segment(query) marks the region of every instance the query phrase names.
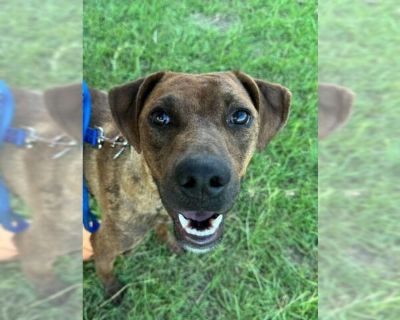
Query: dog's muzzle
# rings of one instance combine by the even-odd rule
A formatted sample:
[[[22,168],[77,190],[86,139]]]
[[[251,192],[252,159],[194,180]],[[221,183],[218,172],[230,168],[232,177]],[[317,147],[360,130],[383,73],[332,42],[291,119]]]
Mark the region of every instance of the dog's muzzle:
[[[235,175],[229,162],[215,156],[202,154],[188,156],[178,162],[169,176],[158,185],[162,201],[173,221],[175,234],[178,241],[183,248],[189,251],[200,253],[208,252],[222,240],[224,221],[227,213],[231,208],[238,193],[240,188],[240,181]]]

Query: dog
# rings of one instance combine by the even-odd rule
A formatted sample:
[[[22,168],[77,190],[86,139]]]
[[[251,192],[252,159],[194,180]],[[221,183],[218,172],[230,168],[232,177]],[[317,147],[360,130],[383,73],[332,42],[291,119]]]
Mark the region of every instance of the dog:
[[[100,150],[84,145],[84,175],[91,193],[97,201],[102,213],[102,226],[91,238],[96,271],[104,286],[107,296],[114,296],[121,288],[121,284],[113,273],[113,264],[118,255],[138,245],[150,229],[155,228],[157,236],[166,242],[173,251],[178,252],[183,249],[203,254],[215,247],[222,237],[225,217],[233,205],[240,188],[240,182],[256,148],[263,149],[268,143],[287,122],[291,100],[291,94],[288,89],[280,85],[253,78],[244,73],[238,71],[203,74],[190,74],[171,72],[158,72],[111,89],[108,94],[91,88],[92,112],[91,127],[101,126],[108,137],[116,137],[121,135],[127,139],[129,146],[126,150],[118,150],[110,144],[105,144]],[[173,224],[175,237],[167,231],[169,221]]]
[[[320,140],[324,139],[346,123],[350,116],[355,95],[351,90],[345,87],[334,84],[322,83],[318,86],[319,102],[318,125],[318,137]]]
[[[25,231],[14,235],[14,241],[23,271],[34,287],[40,298],[47,297],[64,290],[67,286],[54,272],[54,264],[58,257],[80,250],[82,237],[81,233],[82,191],[81,179],[82,171],[82,154],[81,141],[82,137],[81,84],[74,84],[65,86],[54,87],[42,92],[16,88],[11,89],[15,104],[15,113],[12,127],[29,129],[34,135],[30,137],[33,141],[27,143],[33,145],[20,148],[8,143],[4,144],[0,159],[1,169],[6,184],[12,193],[22,201],[29,212],[30,227]],[[66,297],[59,297],[57,304],[64,302]]]

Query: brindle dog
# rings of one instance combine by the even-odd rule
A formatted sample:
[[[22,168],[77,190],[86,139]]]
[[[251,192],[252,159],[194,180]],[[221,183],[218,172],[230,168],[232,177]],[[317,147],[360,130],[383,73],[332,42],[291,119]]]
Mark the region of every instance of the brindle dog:
[[[101,126],[109,138],[121,134],[127,139],[131,147],[123,152],[118,158],[112,159],[118,150],[107,144],[99,151],[87,145],[84,149],[84,174],[91,192],[97,200],[103,214],[101,228],[92,237],[96,270],[104,285],[108,296],[115,294],[121,287],[112,270],[117,255],[138,245],[148,230],[155,227],[157,233],[175,252],[184,249],[196,252],[205,252],[213,248],[221,239],[223,232],[223,223],[227,213],[232,207],[240,188],[240,181],[256,148],[262,149],[287,122],[291,97],[290,91],[280,85],[252,78],[242,72],[226,72],[195,75],[171,72],[159,72],[112,89],[108,95],[91,89],[93,107],[92,126]],[[176,237],[169,235],[165,224],[172,220]]]

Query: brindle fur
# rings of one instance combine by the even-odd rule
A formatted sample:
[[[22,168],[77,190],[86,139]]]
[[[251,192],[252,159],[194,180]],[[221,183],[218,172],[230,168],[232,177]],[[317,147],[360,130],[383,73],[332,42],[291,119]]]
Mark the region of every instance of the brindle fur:
[[[121,287],[112,271],[115,258],[121,253],[137,246],[149,230],[156,226],[156,234],[166,241],[173,250],[180,250],[180,246],[167,231],[166,222],[171,220],[168,215],[172,217],[171,202],[185,203],[187,200],[177,194],[171,182],[171,174],[176,163],[186,156],[194,153],[199,154],[215,155],[229,164],[233,172],[232,190],[228,190],[225,201],[226,209],[230,208],[239,189],[240,180],[244,174],[256,147],[263,148],[285,123],[288,116],[290,101],[290,92],[282,86],[254,79],[241,72],[230,72],[196,75],[168,72],[159,72],[113,89],[108,94],[91,89],[93,109],[92,126],[102,126],[107,136],[112,137],[122,134],[127,138],[131,146],[116,159],[112,159],[118,149],[106,143],[102,149],[97,150],[85,145],[84,152],[84,174],[91,192],[96,199],[102,211],[102,225],[99,231],[91,236],[97,273],[102,281],[109,296],[115,294]],[[251,127],[238,131],[227,128],[225,119],[227,111],[234,104],[244,105],[250,110],[254,118]],[[150,125],[148,119],[151,112],[161,104],[168,109],[179,122],[179,126],[173,128],[168,131],[160,132]]]

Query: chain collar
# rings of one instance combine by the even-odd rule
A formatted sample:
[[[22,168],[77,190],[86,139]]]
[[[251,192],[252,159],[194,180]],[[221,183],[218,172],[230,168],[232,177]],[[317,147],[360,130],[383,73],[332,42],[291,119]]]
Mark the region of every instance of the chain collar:
[[[49,138],[38,135],[36,129],[31,127],[25,127],[22,129],[26,130],[27,134],[25,140],[25,147],[29,149],[33,148],[37,144],[46,144],[49,148],[64,147],[62,150],[56,153],[52,157],[52,159],[56,159],[60,158],[69,152],[74,147],[78,146],[78,143],[65,134],[60,134],[52,138]]]
[[[106,136],[102,127],[96,126],[95,128],[98,132],[97,140],[97,144],[95,147],[100,150],[103,146],[105,142],[110,143],[111,147],[114,148],[119,148],[117,152],[114,154],[113,158],[114,160],[121,156],[125,150],[129,147],[129,144],[127,140],[122,135],[118,135],[112,138]]]

